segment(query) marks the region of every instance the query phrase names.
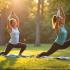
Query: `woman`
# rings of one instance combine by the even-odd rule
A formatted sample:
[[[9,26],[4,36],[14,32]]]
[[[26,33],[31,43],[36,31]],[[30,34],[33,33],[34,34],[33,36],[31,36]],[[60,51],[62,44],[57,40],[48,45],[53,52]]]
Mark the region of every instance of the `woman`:
[[[57,37],[52,46],[47,52],[42,52],[41,54],[37,55],[37,58],[44,56],[48,56],[52,54],[58,50],[60,49],[64,49],[70,46],[70,40],[66,41],[67,37],[67,31],[64,26],[65,22],[65,17],[64,12],[62,7],[59,7],[58,10],[57,15],[53,16],[52,21],[52,25],[53,29],[55,32],[57,36]]]
[[[19,21],[14,12],[13,11],[9,17],[9,23],[7,24],[7,28],[10,35],[10,39],[6,49],[5,48],[5,52],[1,52],[0,55],[7,55],[12,49],[13,48],[21,48],[20,53],[19,51],[19,56],[22,56],[22,52],[26,49],[26,44],[22,43],[19,42],[19,35],[20,33],[18,27],[19,29]]]

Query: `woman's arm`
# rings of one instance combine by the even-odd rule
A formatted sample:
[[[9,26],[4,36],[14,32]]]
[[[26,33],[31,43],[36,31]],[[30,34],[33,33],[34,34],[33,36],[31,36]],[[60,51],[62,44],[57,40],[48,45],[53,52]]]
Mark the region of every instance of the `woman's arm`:
[[[65,15],[64,12],[63,7],[60,7],[60,12],[61,16],[65,19]]]
[[[8,32],[11,32],[12,28],[10,24],[10,21],[12,17],[12,12],[11,12],[8,17],[8,18],[7,28]]]
[[[57,33],[58,33],[60,28],[59,29],[59,24],[57,23],[53,24],[52,23],[53,30]]]
[[[12,27],[11,27],[10,23],[7,23],[7,28],[8,32],[11,32],[12,31]]]
[[[54,18],[52,18],[52,27],[55,33],[58,34],[59,32],[60,26],[59,28],[59,23],[55,22],[54,23]]]
[[[12,17],[12,12],[11,12],[8,17],[8,20],[9,22]]]
[[[60,23],[59,24],[60,26],[64,25],[65,21],[65,16],[63,8],[59,5],[57,8],[57,14],[58,20]]]
[[[15,18],[17,22],[17,27],[19,27],[19,19],[16,15],[16,18]]]
[[[17,27],[19,27],[19,19],[17,15],[16,17],[16,15],[13,11],[12,14],[13,18],[15,18],[17,22]]]
[[[65,21],[65,16],[64,11],[62,6],[59,7],[61,19],[62,19],[64,24]]]

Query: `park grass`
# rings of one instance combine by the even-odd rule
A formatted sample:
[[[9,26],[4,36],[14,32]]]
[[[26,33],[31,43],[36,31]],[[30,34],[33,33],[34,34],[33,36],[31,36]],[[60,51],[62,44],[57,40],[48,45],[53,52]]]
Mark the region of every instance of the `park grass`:
[[[2,70],[7,69],[12,70],[16,69],[14,70],[31,70],[35,69],[40,70],[70,70],[70,60],[60,60],[56,59],[42,58],[37,58],[31,57],[33,58],[26,57],[28,58],[18,57],[20,58],[16,57],[10,57],[0,56],[0,70]],[[25,52],[24,50],[24,54],[29,55],[36,55],[40,53],[41,52],[46,51],[52,46],[49,44],[42,44],[42,45],[37,47],[33,44],[28,44],[28,46],[26,50]],[[57,52],[50,56],[56,56],[54,57],[58,56],[56,57],[61,56],[70,56],[70,48],[68,48],[66,49],[57,51]],[[13,53],[18,54],[19,50],[20,49],[12,49],[12,51],[8,54],[15,54]],[[0,51],[3,51],[5,46],[0,46]]]

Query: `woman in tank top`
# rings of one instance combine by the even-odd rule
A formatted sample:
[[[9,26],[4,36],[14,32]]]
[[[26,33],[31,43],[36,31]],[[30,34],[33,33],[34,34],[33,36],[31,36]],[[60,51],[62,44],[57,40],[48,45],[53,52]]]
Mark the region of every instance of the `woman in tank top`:
[[[47,52],[43,52],[37,55],[36,57],[39,58],[44,56],[48,56],[52,54],[58,50],[60,49],[64,49],[70,46],[70,40],[67,40],[66,42],[67,36],[67,31],[64,26],[65,22],[65,15],[62,7],[60,5],[58,8],[57,15],[53,16],[52,21],[52,25],[53,29],[55,32],[57,36],[57,37],[54,42],[52,46]]]
[[[10,35],[10,39],[7,46],[5,50],[5,52],[1,52],[0,55],[7,55],[12,49],[13,48],[21,48],[20,52],[19,53],[20,56],[22,56],[22,52],[26,49],[26,44],[19,42],[19,35],[20,33],[18,27],[19,29],[19,20],[17,16],[16,16],[14,12],[12,12],[9,17],[9,23],[7,24],[7,28]]]

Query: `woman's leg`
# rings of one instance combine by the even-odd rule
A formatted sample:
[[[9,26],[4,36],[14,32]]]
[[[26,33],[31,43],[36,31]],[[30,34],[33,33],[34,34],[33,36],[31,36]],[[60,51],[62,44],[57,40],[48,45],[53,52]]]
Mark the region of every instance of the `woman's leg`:
[[[65,49],[69,47],[70,45],[70,40],[68,40],[59,48],[61,49]]]
[[[18,43],[15,47],[16,48],[21,48],[21,49],[19,53],[20,56],[26,48],[27,47],[26,44],[22,43]]]
[[[54,43],[50,49],[46,52],[43,52],[36,57],[47,56],[48,56],[56,52],[61,46],[55,43]]]
[[[11,51],[12,47],[12,45],[10,44],[8,44],[6,50],[5,48],[5,52],[1,52],[0,55],[6,55]]]
[[[22,43],[20,43],[21,49],[19,53],[20,56],[22,53],[26,48],[27,47],[26,44]]]

